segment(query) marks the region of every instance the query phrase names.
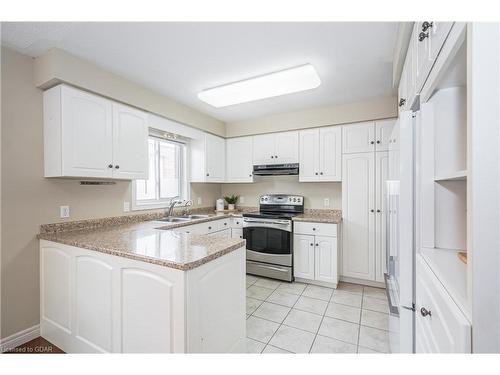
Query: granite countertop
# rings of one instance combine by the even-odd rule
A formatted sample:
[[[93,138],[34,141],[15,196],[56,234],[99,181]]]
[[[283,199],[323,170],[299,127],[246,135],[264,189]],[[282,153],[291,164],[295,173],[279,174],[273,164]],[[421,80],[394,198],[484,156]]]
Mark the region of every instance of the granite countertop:
[[[241,213],[236,212],[229,214],[211,214],[209,218],[196,219],[188,222],[168,223],[157,221],[164,213],[127,216],[42,225],[40,229],[39,239],[46,240],[118,256],[129,258],[180,270],[190,270],[237,249],[245,246],[245,240],[215,236],[176,233],[170,229],[241,215]]]
[[[342,219],[342,210],[335,210],[313,209],[307,209],[303,214],[293,217],[293,221],[301,221],[323,223],[332,223],[337,224],[341,223]]]

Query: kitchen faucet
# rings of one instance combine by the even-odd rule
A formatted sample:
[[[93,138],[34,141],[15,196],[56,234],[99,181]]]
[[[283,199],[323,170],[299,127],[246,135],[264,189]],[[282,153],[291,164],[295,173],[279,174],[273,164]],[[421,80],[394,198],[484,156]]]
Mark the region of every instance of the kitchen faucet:
[[[166,210],[167,217],[170,217],[172,214],[173,209],[177,203],[180,203],[181,201],[177,199],[172,198],[172,199],[169,206],[167,212]]]

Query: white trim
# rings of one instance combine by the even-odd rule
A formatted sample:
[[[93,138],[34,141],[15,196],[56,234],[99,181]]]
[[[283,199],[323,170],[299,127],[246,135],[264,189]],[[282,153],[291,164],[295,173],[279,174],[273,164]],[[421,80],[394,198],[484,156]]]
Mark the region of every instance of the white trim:
[[[355,278],[350,277],[340,276],[340,281],[343,282],[357,284],[367,286],[376,287],[385,289],[385,283],[367,280]]]
[[[0,353],[4,352],[9,351],[34,339],[40,337],[40,325],[38,324],[31,327],[13,334],[5,338],[0,340]]]

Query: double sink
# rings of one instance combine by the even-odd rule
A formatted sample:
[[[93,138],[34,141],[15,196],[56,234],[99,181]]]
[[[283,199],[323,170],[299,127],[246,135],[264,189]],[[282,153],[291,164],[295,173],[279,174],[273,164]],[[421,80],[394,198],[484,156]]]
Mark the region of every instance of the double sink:
[[[181,216],[171,216],[156,220],[158,221],[174,223],[179,222],[185,222],[194,220],[198,219],[202,219],[210,217],[209,215],[185,215]]]

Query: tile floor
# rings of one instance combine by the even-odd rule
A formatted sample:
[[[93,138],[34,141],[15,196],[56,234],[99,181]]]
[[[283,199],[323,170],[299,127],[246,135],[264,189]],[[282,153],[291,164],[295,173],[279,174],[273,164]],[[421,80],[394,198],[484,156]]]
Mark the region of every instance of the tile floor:
[[[388,328],[389,311],[384,289],[341,283],[337,290],[301,283],[289,283],[247,275],[247,297],[246,301],[247,319],[247,353],[389,353]]]

